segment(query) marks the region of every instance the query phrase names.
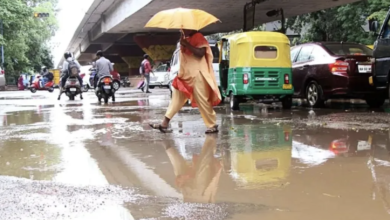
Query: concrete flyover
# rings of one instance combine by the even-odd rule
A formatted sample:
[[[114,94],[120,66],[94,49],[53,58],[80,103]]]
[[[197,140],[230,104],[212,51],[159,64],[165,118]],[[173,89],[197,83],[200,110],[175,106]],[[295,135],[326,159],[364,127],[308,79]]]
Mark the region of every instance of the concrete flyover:
[[[115,64],[115,68],[122,74],[134,75],[138,74],[138,70],[142,54],[147,53],[156,61],[162,61],[169,60],[175,47],[178,37],[178,31],[158,29],[147,29],[143,27],[149,19],[156,13],[162,10],[179,7],[194,8],[202,9],[218,17],[223,22],[211,25],[202,31],[206,34],[225,32],[243,28],[243,6],[250,0],[141,0],[95,0],[92,4],[75,33],[67,49],[69,51],[73,52],[82,64],[85,64],[92,61],[94,54],[97,50],[103,50],[106,54]],[[256,6],[255,24],[260,24],[281,19],[277,17],[267,17],[266,13],[271,10],[282,8],[286,18],[332,7],[346,4],[358,1],[359,0],[266,0]]]

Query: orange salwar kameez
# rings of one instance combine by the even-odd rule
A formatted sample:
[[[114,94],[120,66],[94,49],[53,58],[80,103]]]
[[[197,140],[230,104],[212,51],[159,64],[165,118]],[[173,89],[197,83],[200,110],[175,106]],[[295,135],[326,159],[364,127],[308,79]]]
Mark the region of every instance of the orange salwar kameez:
[[[219,104],[221,100],[221,97],[215,77],[213,67],[212,68],[213,55],[208,42],[201,33],[196,33],[187,39],[191,45],[197,48],[206,48],[206,54],[201,58],[196,57],[190,50],[182,47],[180,51],[179,60],[180,58],[180,67],[178,75],[174,80],[172,84],[174,88],[171,102],[165,115],[168,119],[172,119],[175,114],[181,109],[188,99],[190,99],[192,107],[198,107],[205,124],[209,128],[216,127],[216,114],[212,107]]]

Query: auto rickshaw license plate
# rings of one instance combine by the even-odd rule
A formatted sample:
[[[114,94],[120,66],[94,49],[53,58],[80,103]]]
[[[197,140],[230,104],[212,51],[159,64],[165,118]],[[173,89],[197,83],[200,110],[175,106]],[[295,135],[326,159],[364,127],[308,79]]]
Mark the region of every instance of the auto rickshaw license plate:
[[[292,84],[283,84],[283,89],[287,90],[292,89]]]

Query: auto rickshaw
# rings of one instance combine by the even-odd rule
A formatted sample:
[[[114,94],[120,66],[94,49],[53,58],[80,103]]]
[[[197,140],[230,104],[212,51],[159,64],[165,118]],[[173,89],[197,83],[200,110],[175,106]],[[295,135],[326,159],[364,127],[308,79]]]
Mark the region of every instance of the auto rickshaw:
[[[223,37],[219,43],[220,47],[220,71],[221,95],[225,97],[230,96],[230,107],[234,110],[239,110],[239,104],[249,99],[261,100],[264,102],[281,101],[284,109],[290,109],[292,105],[292,97],[294,90],[292,83],[292,66],[290,56],[290,42],[285,34],[274,32],[253,31],[235,34]]]

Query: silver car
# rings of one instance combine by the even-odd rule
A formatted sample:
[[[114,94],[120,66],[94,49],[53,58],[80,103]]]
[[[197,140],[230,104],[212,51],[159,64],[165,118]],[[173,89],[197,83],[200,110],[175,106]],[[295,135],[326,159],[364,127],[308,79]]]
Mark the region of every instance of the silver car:
[[[5,80],[5,74],[4,70],[0,67],[0,90],[5,90],[6,81]]]

